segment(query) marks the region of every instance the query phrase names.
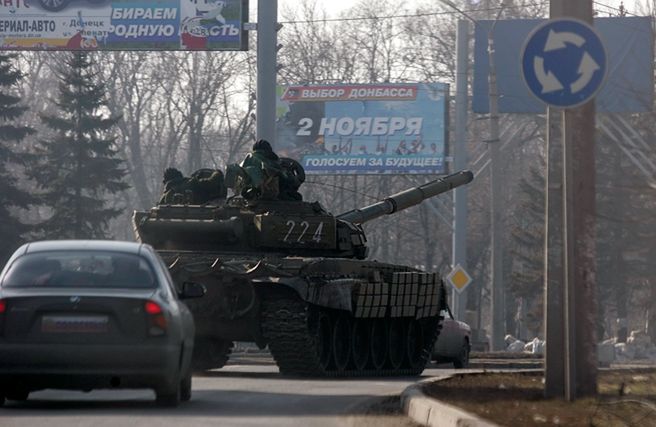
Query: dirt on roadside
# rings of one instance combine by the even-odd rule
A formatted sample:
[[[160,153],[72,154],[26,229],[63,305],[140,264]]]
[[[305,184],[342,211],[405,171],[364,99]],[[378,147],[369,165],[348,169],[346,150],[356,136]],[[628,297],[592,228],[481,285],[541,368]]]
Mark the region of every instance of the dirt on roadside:
[[[424,393],[439,400],[462,408],[483,418],[503,426],[570,426],[575,427],[656,426],[656,369],[624,370],[600,371],[598,379],[598,396],[570,402],[558,399],[544,399],[543,394],[544,385],[542,373],[529,374],[525,373],[501,373],[467,374],[459,375],[450,379],[427,384],[424,389]]]

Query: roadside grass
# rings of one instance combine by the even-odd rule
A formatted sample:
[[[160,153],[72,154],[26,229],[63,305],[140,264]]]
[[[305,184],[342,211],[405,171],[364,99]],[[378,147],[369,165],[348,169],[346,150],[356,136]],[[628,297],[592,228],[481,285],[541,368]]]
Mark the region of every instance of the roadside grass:
[[[598,379],[598,396],[567,402],[560,399],[544,399],[543,394],[543,373],[502,373],[462,374],[446,380],[429,383],[424,388],[424,393],[432,397],[461,408],[502,426],[551,426],[596,427],[637,426],[656,426],[656,369],[625,370],[627,369],[599,371]]]

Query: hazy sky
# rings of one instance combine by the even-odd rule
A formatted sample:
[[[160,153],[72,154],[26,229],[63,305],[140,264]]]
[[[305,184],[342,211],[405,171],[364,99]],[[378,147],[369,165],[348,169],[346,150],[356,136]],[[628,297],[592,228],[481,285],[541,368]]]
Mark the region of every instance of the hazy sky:
[[[316,0],[317,4],[327,11],[331,15],[340,11],[347,8],[355,3],[353,0]],[[301,0],[278,0],[278,6],[279,12],[283,10],[287,7],[292,8],[301,3]]]

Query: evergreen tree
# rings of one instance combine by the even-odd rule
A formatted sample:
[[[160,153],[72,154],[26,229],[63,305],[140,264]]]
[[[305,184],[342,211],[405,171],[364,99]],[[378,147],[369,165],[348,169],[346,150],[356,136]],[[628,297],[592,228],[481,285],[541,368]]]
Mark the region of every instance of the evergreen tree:
[[[656,233],[656,222],[653,217],[656,200],[653,194],[653,189],[645,182],[644,177],[616,143],[604,135],[599,135],[596,147],[596,199],[597,203],[596,246],[597,265],[596,272],[598,307],[598,340],[616,337],[619,342],[626,342],[628,335],[637,326],[643,327],[644,323],[636,324],[636,312],[643,312],[654,303],[648,300],[650,292],[645,285],[656,275],[656,267],[651,257],[654,237]]]
[[[20,106],[21,98],[12,93],[12,89],[19,83],[24,75],[12,65],[16,55],[0,54],[0,243],[0,263],[4,263],[11,254],[22,242],[22,238],[28,230],[28,226],[24,224],[16,217],[14,208],[26,208],[33,200],[29,193],[20,189],[17,185],[16,169],[11,170],[11,166],[24,162],[24,157],[17,148],[26,136],[35,133],[32,128],[15,124],[28,107]]]
[[[544,267],[544,237],[545,187],[544,162],[537,167],[532,167],[527,178],[522,179],[519,183],[520,200],[516,217],[518,222],[511,227],[512,238],[510,251],[513,261],[511,278],[508,288],[510,294],[521,306],[521,315],[518,320],[526,330],[527,336],[522,338],[531,338],[542,334],[543,304],[542,306]]]
[[[128,186],[123,180],[126,173],[122,160],[118,158],[112,130],[120,118],[106,116],[105,87],[93,69],[93,63],[86,52],[69,53],[56,71],[59,82],[59,94],[54,103],[58,108],[58,113],[50,115],[42,115],[42,120],[53,132],[53,137],[38,142],[36,164],[31,173],[43,192],[42,196],[43,204],[51,210],[51,216],[41,224],[44,238],[105,238],[109,220],[120,214],[120,209],[108,207],[107,196],[126,190]]]

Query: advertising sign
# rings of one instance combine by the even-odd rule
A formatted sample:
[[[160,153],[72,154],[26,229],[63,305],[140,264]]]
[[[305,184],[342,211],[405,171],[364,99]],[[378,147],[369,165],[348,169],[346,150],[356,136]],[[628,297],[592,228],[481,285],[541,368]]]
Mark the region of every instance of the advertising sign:
[[[277,100],[276,149],[281,156],[299,160],[308,174],[445,174],[444,164],[449,85],[441,83],[413,83],[407,84],[338,85],[291,86],[279,87]]]
[[[0,49],[35,50],[247,50],[247,32],[242,29],[248,18],[248,0],[151,0],[147,1],[131,0],[0,0]]]

